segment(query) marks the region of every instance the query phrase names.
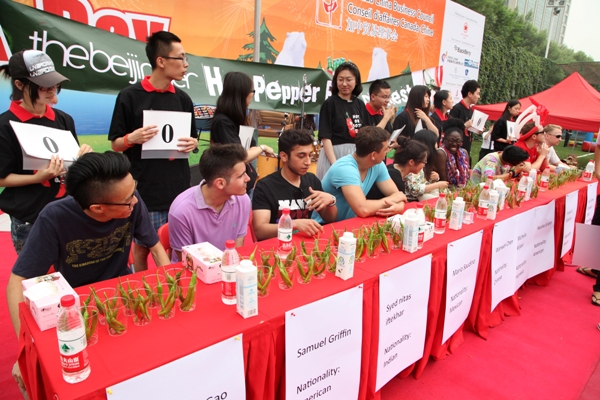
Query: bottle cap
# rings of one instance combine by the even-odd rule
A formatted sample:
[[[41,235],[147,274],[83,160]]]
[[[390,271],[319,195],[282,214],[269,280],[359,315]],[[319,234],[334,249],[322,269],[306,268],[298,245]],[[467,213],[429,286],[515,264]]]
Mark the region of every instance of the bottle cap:
[[[245,259],[240,261],[240,266],[243,267],[250,267],[254,265],[250,260]]]
[[[235,248],[235,241],[233,240],[227,240],[226,243],[226,248],[231,249]]]
[[[354,236],[352,232],[350,232],[346,231],[345,233],[344,231],[343,237],[346,238],[350,239],[354,239]]]
[[[68,294],[61,297],[60,302],[61,307],[70,307],[75,305],[75,299],[73,295],[72,294]]]
[[[282,214],[287,215],[291,214],[290,213],[290,209],[289,208],[285,208],[282,210]]]
[[[489,186],[488,185],[484,185],[483,189],[489,189]]]
[[[456,202],[464,202],[463,198],[460,196],[459,196],[453,201]]]
[[[527,172],[523,172],[523,176],[527,177],[528,175],[529,177],[529,173]]]
[[[424,203],[422,202],[418,202],[417,204],[417,208],[422,208],[424,207]]]
[[[443,193],[439,193],[439,197],[441,198],[445,198],[446,196],[446,194],[442,192]]]

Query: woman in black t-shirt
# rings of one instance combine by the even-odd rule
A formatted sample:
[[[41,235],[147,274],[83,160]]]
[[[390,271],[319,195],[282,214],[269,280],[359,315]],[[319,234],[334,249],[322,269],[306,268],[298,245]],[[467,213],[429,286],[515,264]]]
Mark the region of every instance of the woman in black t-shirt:
[[[517,100],[509,100],[500,118],[496,121],[491,129],[491,140],[494,145],[492,151],[503,151],[506,147],[514,142],[514,139],[508,139],[506,121],[515,122],[520,113],[521,103]]]
[[[404,128],[401,135],[409,138],[413,137],[419,121],[421,121],[423,130],[424,129],[432,131],[437,135],[439,134],[438,129],[428,115],[429,114],[430,98],[430,90],[426,86],[420,85],[416,85],[411,90],[408,96],[406,107],[396,118],[393,125],[394,130]]]
[[[10,97],[12,101],[8,110],[0,115],[0,187],[6,188],[0,195],[0,208],[11,217],[11,236],[16,252],[19,253],[26,242],[29,232],[39,213],[48,203],[65,196],[66,192],[63,177],[66,172],[63,159],[58,156],[52,156],[47,168],[33,171],[23,169],[23,153],[19,142],[10,122],[19,122],[69,131],[78,142],[74,122],[71,116],[50,106],[56,102],[56,94],[60,92],[61,83],[69,79],[55,71],[54,65],[48,54],[35,50],[18,51],[10,58],[9,63],[0,67],[0,71],[11,80],[12,92]],[[79,155],[93,150],[85,144],[80,147]]]
[[[217,105],[214,116],[211,122],[211,127],[210,134],[211,142],[224,144],[233,143],[242,144],[239,134],[240,126],[249,124],[247,113],[255,91],[253,88],[253,81],[249,76],[242,72],[229,72],[224,76],[223,90],[217,101]],[[246,172],[251,179],[248,183],[247,188],[247,194],[251,199],[256,180],[258,175],[251,163],[254,160],[263,152],[268,156],[275,157],[273,149],[268,146],[264,145],[257,146],[256,142],[253,137],[247,150],[248,155],[246,159]]]
[[[365,123],[367,110],[364,102],[357,97],[362,91],[360,72],[355,64],[347,62],[337,66],[334,74],[331,88],[332,96],[326,99],[321,108],[319,120],[319,138],[322,142],[323,146],[320,152],[317,167],[317,177],[322,180],[325,174],[336,160],[344,156],[351,154],[355,151],[355,138],[358,131]]]
[[[442,125],[444,121],[448,120],[448,113],[452,108],[454,104],[453,99],[451,93],[447,90],[440,90],[435,93],[434,98],[434,110],[430,118],[438,130],[438,146],[443,138],[443,130]]]

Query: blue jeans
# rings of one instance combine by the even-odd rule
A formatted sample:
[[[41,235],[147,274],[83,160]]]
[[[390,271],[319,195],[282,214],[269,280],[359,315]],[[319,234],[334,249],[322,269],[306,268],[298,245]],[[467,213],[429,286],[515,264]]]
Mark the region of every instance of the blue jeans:
[[[20,253],[28,237],[32,227],[32,224],[19,220],[12,216],[10,216],[11,220],[11,236],[14,247],[18,255]]]

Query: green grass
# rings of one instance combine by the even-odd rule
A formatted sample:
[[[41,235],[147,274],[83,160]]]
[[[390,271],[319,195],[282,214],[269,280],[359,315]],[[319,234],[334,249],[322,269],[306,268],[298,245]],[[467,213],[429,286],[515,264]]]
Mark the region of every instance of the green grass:
[[[95,152],[103,152],[111,150],[110,142],[107,138],[107,135],[80,135],[79,138],[80,143],[90,145]],[[190,165],[197,164],[203,151],[209,146],[209,132],[203,132],[200,137],[199,148],[200,151],[196,154],[190,154],[189,163]],[[264,144],[272,148],[277,152],[277,138],[261,138],[259,140],[259,144]]]

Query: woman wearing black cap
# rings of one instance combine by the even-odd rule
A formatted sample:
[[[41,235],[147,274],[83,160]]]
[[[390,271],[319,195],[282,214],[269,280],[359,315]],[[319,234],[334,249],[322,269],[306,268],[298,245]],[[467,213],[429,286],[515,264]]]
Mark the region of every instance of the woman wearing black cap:
[[[34,171],[23,169],[23,154],[18,140],[10,123],[14,121],[69,131],[78,142],[73,118],[64,112],[51,107],[56,94],[60,91],[61,83],[69,79],[55,71],[54,65],[48,54],[35,50],[26,50],[15,53],[6,65],[0,66],[0,71],[11,80],[12,91],[10,109],[0,115],[0,187],[6,188],[0,195],[0,208],[11,216],[11,234],[15,250],[19,253],[24,245],[30,230],[40,211],[50,202],[63,197],[66,193],[61,176],[66,172],[63,160],[58,156],[52,156],[47,168]],[[83,144],[78,155],[91,151],[90,146]]]

